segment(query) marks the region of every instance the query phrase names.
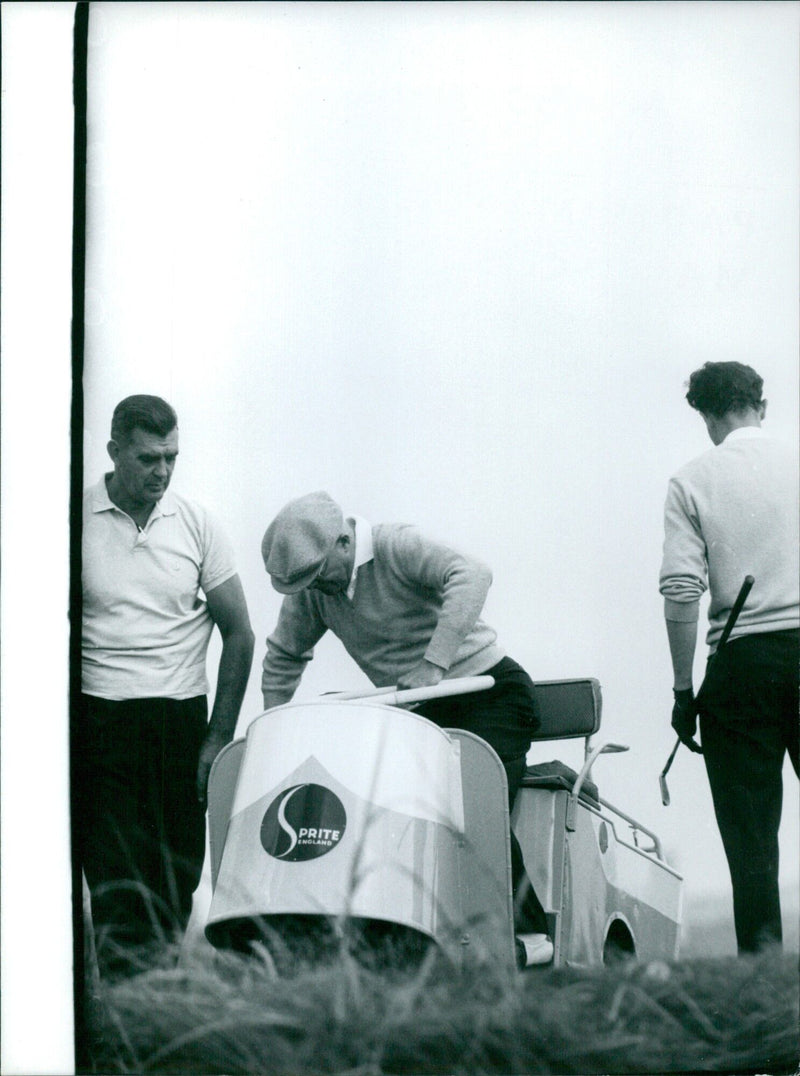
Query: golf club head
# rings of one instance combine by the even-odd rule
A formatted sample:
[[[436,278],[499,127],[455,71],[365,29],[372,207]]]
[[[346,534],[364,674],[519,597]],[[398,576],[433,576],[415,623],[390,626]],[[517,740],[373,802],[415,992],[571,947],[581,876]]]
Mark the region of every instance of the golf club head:
[[[665,772],[659,775],[659,783],[662,801],[663,806],[670,806],[670,796],[667,784]]]

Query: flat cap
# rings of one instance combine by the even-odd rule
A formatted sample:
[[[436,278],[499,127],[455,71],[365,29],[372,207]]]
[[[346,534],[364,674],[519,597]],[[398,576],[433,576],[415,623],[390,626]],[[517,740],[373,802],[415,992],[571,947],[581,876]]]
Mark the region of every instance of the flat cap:
[[[285,594],[296,593],[312,583],[321,570],[328,554],[344,530],[344,518],[342,510],[326,492],[318,491],[293,500],[284,506],[266,530],[262,542],[262,557],[273,586],[279,592]]]

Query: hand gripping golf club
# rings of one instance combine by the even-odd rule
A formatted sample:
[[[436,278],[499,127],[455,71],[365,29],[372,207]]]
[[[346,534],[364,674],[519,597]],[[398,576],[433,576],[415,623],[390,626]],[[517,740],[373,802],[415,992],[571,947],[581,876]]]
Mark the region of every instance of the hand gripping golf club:
[[[728,639],[754,583],[754,577],[748,574],[744,580],[724,627],[718,646],[708,663],[706,673],[717,658]],[[666,780],[666,776],[672,764],[681,742],[680,738],[677,738],[666,764],[659,777],[661,796],[663,805],[667,807],[670,803],[670,796]],[[696,700],[700,697],[705,679],[697,693]]]

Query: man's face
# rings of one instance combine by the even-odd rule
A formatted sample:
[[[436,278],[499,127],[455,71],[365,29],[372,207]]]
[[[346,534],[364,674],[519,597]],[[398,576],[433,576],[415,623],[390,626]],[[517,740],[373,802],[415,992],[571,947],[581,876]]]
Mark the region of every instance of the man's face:
[[[135,428],[128,442],[121,445],[114,441],[109,442],[108,451],[114,463],[114,478],[120,490],[132,505],[151,506],[160,500],[169,485],[178,453],[178,430],[174,429],[164,437]]]
[[[346,593],[352,573],[354,555],[353,550],[353,545],[348,536],[344,535],[339,538],[331,551],[326,558],[321,571],[310,585],[308,589],[314,589],[331,596]]]

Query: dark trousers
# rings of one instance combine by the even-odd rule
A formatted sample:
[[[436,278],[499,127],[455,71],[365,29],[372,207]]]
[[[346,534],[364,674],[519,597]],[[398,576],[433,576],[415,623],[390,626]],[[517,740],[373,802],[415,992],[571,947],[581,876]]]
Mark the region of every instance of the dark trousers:
[[[485,673],[495,678],[495,685],[489,690],[428,701],[420,705],[416,711],[441,727],[463,729],[481,737],[493,747],[502,761],[508,780],[509,809],[512,808],[526,770],[526,755],[531,743],[532,734],[539,724],[535,711],[533,683],[525,670],[510,658],[504,658]],[[511,836],[511,860],[515,915],[515,928],[518,933],[549,933],[546,916],[525,869],[522,851],[513,830]]]
[[[196,776],[199,751],[207,730],[207,704],[205,695],[186,700],[146,699],[115,702],[83,695],[77,721],[76,786],[73,790],[75,851],[90,887],[98,960],[103,973],[123,970],[132,956],[185,930],[192,907],[192,894],[200,879],[205,851],[205,812],[197,800]]]
[[[701,738],[716,816],[731,875],[737,944],[740,952],[753,952],[770,943],[781,943],[782,934],[778,879],[779,855],[778,835],[783,799],[782,770],[786,751],[798,773],[798,662],[800,658],[800,635],[796,630],[743,636],[727,644],[709,668],[699,701]]]

